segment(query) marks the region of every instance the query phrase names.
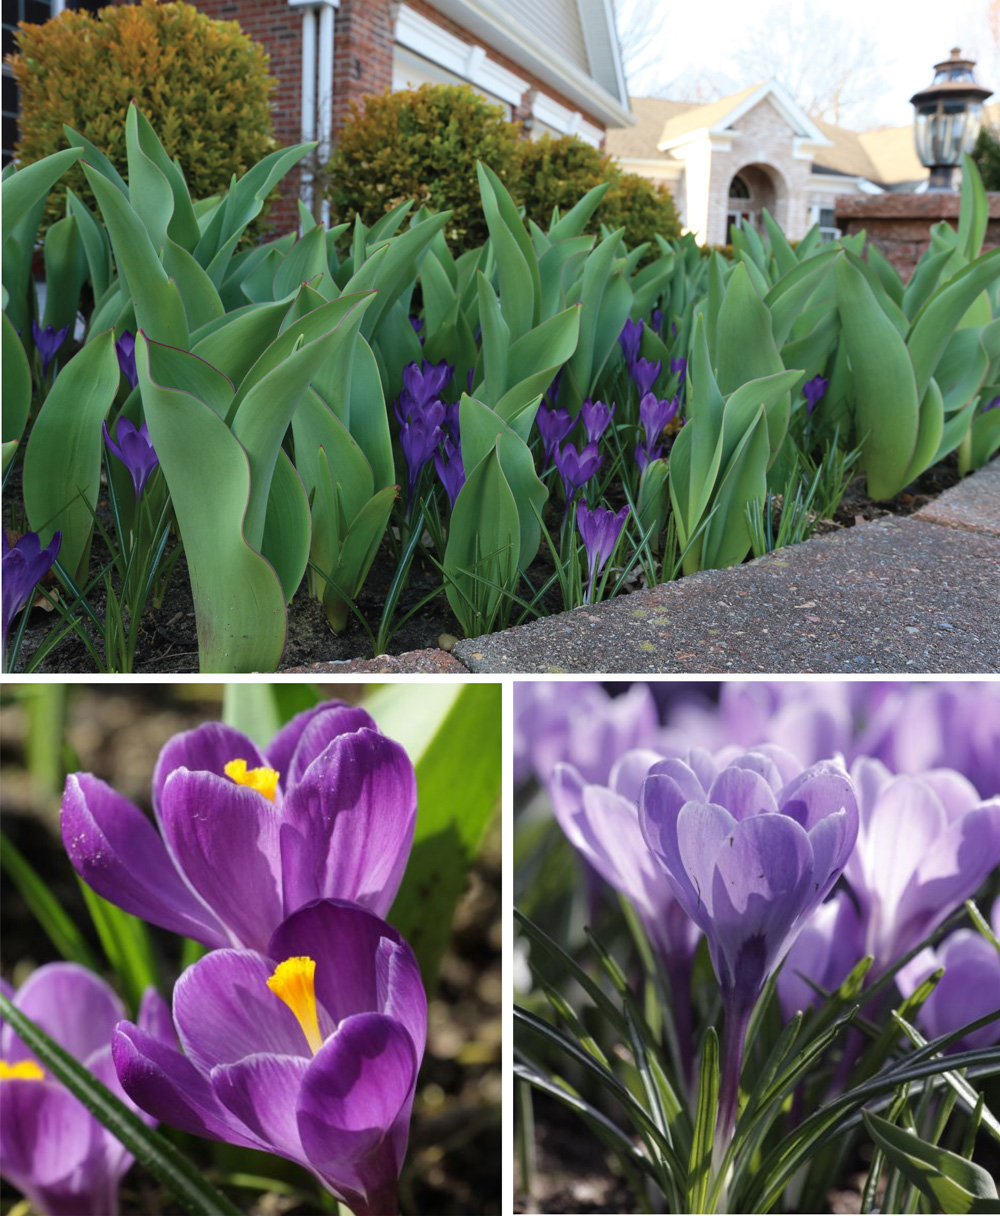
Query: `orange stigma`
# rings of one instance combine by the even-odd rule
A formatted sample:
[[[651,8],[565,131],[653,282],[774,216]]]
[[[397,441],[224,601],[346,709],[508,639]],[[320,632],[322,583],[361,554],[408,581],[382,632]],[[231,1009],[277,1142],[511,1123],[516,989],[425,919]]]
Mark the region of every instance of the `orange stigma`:
[[[275,797],[279,775],[276,770],[265,767],[249,769],[245,760],[237,759],[227,763],[224,768],[225,774],[238,785],[247,787],[255,790],[273,802]]]
[[[318,1024],[314,979],[316,964],[313,959],[306,957],[292,957],[279,964],[267,982],[269,989],[290,1008],[300,1025],[313,1054],[317,1053],[324,1042]]]

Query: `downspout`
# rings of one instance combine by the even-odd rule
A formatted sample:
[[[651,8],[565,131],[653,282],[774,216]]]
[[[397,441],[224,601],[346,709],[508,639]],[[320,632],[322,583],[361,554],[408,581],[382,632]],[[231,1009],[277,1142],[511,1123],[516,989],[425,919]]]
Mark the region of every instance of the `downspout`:
[[[320,7],[318,65],[318,144],[317,152],[318,164],[324,169],[330,158],[333,122],[333,87],[334,63],[335,9],[339,4],[339,0],[324,0]],[[330,204],[325,192],[319,219],[327,229],[330,223]]]
[[[290,6],[302,9],[302,47],[301,142],[317,141],[318,147],[310,160],[319,171],[330,158],[333,118],[334,12],[340,0],[288,0]],[[307,169],[302,169],[301,198],[306,209],[328,226],[330,215],[329,202],[323,198],[318,216],[314,182],[316,174]]]

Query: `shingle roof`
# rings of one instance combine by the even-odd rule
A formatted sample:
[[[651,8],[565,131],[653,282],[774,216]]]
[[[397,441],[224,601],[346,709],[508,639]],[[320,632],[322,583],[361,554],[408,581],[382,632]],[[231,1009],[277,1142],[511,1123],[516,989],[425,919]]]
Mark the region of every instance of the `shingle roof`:
[[[659,142],[665,142],[699,129],[713,127],[724,120],[730,112],[735,109],[762,86],[758,83],[746,89],[711,103],[691,106],[667,120],[661,132]]]
[[[658,146],[664,126],[670,119],[692,108],[700,110],[701,106],[695,103],[670,101],[658,98],[630,98],[631,109],[637,120],[637,124],[630,128],[608,129],[606,136],[606,150],[613,156],[626,159],[673,159],[658,150]]]

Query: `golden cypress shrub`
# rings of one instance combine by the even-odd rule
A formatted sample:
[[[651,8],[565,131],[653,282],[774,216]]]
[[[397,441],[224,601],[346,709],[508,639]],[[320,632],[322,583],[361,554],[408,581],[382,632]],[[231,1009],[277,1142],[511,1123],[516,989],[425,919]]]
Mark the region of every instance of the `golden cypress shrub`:
[[[134,99],[172,158],[178,158],[193,198],[199,199],[228,188],[233,173],[239,176],[275,147],[269,98],[276,84],[268,73],[268,56],[262,47],[243,34],[237,23],[212,20],[187,3],[144,0],[141,4],[105,7],[96,15],[69,9],[42,25],[21,23],[17,37],[19,53],[9,59],[21,92],[20,139],[16,155],[25,165],[67,146],[64,122],[93,142],[127,179],[125,124],[128,104]],[[95,206],[82,170],[77,164],[62,178],[49,197],[43,227],[64,215],[66,186]]]

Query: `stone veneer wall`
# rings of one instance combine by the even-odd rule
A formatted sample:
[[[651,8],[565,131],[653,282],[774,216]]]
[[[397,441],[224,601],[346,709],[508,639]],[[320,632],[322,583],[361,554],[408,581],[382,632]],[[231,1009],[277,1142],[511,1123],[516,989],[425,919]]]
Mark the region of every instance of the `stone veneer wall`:
[[[835,208],[837,226],[847,235],[864,229],[872,241],[907,281],[918,261],[930,244],[930,227],[944,220],[957,229],[961,198],[957,193],[934,192],[921,194],[904,194],[890,193],[875,195],[841,196],[837,198]],[[1000,247],[1000,193],[988,193],[989,215],[983,250]]]

